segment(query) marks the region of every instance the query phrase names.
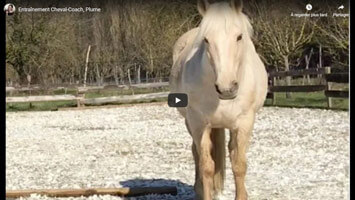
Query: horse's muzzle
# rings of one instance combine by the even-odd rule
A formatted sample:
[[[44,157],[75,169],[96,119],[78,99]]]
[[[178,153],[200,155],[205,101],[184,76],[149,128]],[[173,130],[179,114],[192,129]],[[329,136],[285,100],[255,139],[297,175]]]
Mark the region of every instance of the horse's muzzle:
[[[218,97],[223,100],[229,100],[233,99],[237,96],[238,84],[239,83],[233,82],[232,86],[230,88],[226,89],[221,89],[216,83],[215,86],[216,90],[218,94]]]
[[[219,99],[224,100],[230,100],[235,99],[237,95],[236,94],[230,95],[226,95],[218,94]]]

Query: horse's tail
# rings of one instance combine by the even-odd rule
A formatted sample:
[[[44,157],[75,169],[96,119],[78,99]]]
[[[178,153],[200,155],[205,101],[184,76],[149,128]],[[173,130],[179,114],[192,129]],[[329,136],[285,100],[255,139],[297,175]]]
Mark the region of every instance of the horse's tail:
[[[225,171],[226,156],[225,141],[225,136],[224,129],[222,128],[213,128],[212,131],[211,138],[213,147],[212,148],[212,157],[215,163],[215,173],[213,178],[214,186],[214,193],[217,194],[222,192],[224,187]]]

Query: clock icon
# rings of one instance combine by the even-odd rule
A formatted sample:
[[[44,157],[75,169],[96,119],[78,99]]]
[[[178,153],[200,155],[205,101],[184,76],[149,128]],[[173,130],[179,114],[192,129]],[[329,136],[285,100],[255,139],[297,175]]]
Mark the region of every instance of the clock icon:
[[[311,4],[307,4],[306,6],[306,10],[310,11],[311,9],[312,11],[312,5]]]

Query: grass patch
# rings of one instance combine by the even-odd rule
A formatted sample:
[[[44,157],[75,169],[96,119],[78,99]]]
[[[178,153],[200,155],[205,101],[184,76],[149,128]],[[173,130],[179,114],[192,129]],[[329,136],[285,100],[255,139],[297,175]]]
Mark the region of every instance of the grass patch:
[[[76,101],[53,101],[51,102],[42,102],[22,103],[10,103],[6,104],[6,110],[7,112],[26,111],[55,111],[59,109],[57,108],[70,107],[75,107],[77,106]]]
[[[124,90],[110,89],[101,90],[97,91],[89,92],[85,93],[85,98],[97,98],[101,97],[118,96],[124,95],[143,94],[153,93],[162,92],[166,92],[170,90],[166,87],[162,88],[140,88]]]
[[[113,105],[122,105],[137,104],[146,103],[163,102],[167,102],[167,98],[155,98],[155,99],[139,100],[134,101],[127,103],[106,103],[100,104],[100,106]],[[96,105],[86,104],[86,106],[98,106]]]

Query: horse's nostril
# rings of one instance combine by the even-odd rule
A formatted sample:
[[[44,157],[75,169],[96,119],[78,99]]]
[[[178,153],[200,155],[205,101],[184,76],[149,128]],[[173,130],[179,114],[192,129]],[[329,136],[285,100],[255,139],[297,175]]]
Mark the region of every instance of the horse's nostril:
[[[219,88],[217,84],[215,84],[215,88],[218,93],[221,94],[221,90],[220,92]]]
[[[234,81],[232,83],[232,87],[231,87],[234,91],[237,90],[238,90],[239,84],[238,86],[238,82]]]

